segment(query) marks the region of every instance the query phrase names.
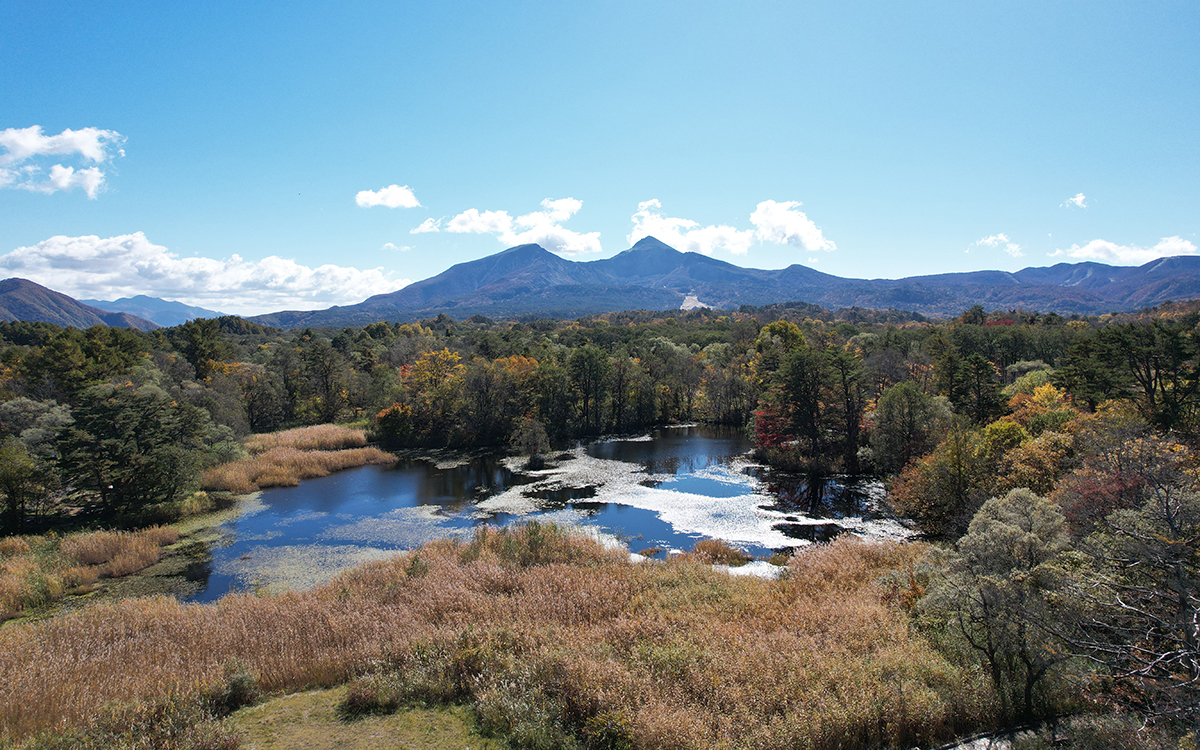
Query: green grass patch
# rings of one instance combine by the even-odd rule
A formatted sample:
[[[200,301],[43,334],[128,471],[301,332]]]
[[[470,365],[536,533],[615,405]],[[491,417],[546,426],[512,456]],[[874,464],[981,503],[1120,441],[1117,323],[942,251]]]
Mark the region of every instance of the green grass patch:
[[[400,747],[412,750],[505,750],[509,746],[501,740],[481,735],[470,709],[465,706],[401,707],[389,712],[364,714],[348,721],[339,709],[349,690],[343,687],[284,696],[235,712],[223,725],[243,738],[243,747],[265,750],[300,748],[308,750]]]

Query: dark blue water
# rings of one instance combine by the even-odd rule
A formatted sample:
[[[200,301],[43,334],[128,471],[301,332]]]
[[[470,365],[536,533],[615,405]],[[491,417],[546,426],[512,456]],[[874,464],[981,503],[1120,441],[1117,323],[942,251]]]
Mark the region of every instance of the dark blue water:
[[[603,537],[621,540],[633,553],[645,550],[687,550],[705,536],[721,537],[758,557],[782,548],[827,539],[843,531],[836,519],[872,516],[867,495],[833,481],[815,492],[802,481],[772,475],[746,461],[750,441],[739,431],[706,426],[660,429],[642,439],[598,441],[553,459],[548,473],[526,473],[509,469],[501,456],[476,457],[442,469],[427,460],[404,460],[391,467],[368,466],[302,482],[298,487],[265,490],[246,512],[221,527],[224,537],[195,575],[204,588],[192,599],[210,602],[232,590],[300,587],[323,581],[339,569],[439,538],[468,535],[480,524],[504,525],[533,518],[591,528]]]

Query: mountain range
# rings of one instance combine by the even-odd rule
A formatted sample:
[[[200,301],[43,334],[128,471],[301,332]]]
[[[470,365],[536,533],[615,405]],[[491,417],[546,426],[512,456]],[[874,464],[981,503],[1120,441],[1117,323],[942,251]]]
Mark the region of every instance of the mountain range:
[[[587,262],[569,261],[534,244],[520,245],[484,258],[458,264],[440,274],[392,292],[371,297],[361,303],[314,311],[283,311],[249,318],[258,323],[282,328],[356,326],[378,321],[412,321],[446,314],[460,320],[477,314],[499,319],[530,316],[567,317],[634,309],[666,310],[699,303],[716,309],[802,300],[828,308],[902,309],[933,316],[955,316],[977,303],[989,311],[1020,308],[1045,312],[1092,314],[1135,310],[1167,302],[1200,298],[1200,255],[1160,258],[1135,268],[1093,262],[1066,263],[1011,272],[985,271],[917,276],[894,280],[843,278],[800,265],[774,270],[746,268],[696,253],[682,253],[649,236],[612,258]],[[160,325],[176,325],[197,317],[219,317],[218,312],[144,296],[106,302],[87,300],[81,302],[21,278],[0,281],[0,320],[39,320],[82,328],[99,323],[149,330]]]
[[[158,328],[157,324],[126,312],[105,310],[82,303],[70,297],[19,277],[0,281],[0,321],[40,321],[80,328],[86,328],[99,324],[115,327],[126,327],[146,331]]]
[[[82,304],[112,312],[124,312],[166,327],[180,325],[196,318],[218,318],[226,314],[219,312],[178,302],[142,295],[131,297],[121,298],[111,301],[93,300],[87,299],[79,300]]]
[[[918,276],[894,280],[842,278],[796,264],[776,271],[746,268],[696,253],[682,253],[649,236],[612,258],[587,262],[568,261],[534,244],[517,246],[488,257],[456,265],[438,275],[387,294],[376,295],[359,304],[314,311],[287,311],[253,317],[256,322],[283,328],[361,325],[379,320],[401,321],[428,318],[444,313],[458,319],[480,314],[495,318],[534,316],[570,317],[629,309],[678,309],[690,295],[709,307],[724,308],[802,300],[831,309],[850,307],[909,310],[933,316],[953,316],[978,303],[988,310],[1021,308],[1046,312],[1093,314],[1140,309],[1167,301],[1200,298],[1200,257],[1180,256],[1159,259],[1137,267],[1112,266],[1095,262],[1066,263],[1011,272],[985,271]]]

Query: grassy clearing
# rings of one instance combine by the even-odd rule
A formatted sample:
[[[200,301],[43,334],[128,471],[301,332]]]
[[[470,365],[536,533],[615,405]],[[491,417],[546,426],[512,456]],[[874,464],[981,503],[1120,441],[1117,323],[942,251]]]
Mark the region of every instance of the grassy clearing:
[[[394,463],[397,457],[373,447],[367,447],[364,431],[328,424],[250,436],[244,443],[251,456],[214,467],[204,473],[201,483],[205,490],[244,494],[271,487],[297,485],[300,480],[321,477],[340,470],[364,465]]]
[[[282,750],[301,747],[310,750],[399,747],[415,750],[501,750],[507,747],[503,742],[479,735],[471,710],[464,706],[443,706],[435,708],[411,708],[382,716],[371,716],[348,722],[341,718],[338,707],[345,697],[345,688],[338,689],[312,691],[280,697],[234,713],[226,722],[227,727],[244,738],[244,747],[262,750]]]
[[[0,621],[15,618],[27,610],[45,606],[72,594],[88,593],[100,579],[122,577],[152,565],[160,559],[163,547],[178,541],[178,532],[170,527],[157,526],[138,531],[105,531],[83,532],[62,536],[55,535],[10,537],[0,540]]]
[[[722,574],[694,555],[661,563],[629,564],[627,556],[553,527],[534,524],[510,531],[481,530],[472,542],[440,541],[413,553],[362,566],[315,590],[267,596],[229,595],[215,605],[187,605],[162,597],[98,605],[45,622],[16,624],[0,631],[0,727],[14,740],[51,728],[87,727],[108,700],[142,703],[173,695],[202,696],[227,680],[227,663],[239,663],[262,691],[284,693],[351,683],[341,706],[345,715],[371,715],[405,706],[469,704],[484,730],[519,747],[686,747],[833,748],[927,745],[989,723],[995,712],[985,680],[951,665],[909,629],[902,603],[921,546],[843,540],[794,555],[786,580],[768,581]]]

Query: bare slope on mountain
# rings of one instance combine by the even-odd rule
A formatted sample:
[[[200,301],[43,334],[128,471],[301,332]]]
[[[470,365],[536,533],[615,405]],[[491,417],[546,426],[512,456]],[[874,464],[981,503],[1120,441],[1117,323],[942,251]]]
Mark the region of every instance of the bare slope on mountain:
[[[568,261],[536,245],[522,245],[485,258],[456,265],[442,273],[392,293],[374,296],[360,304],[308,312],[281,312],[254,318],[259,322],[279,327],[355,325],[381,320],[415,320],[445,313],[459,319],[480,313],[489,317],[570,316],[629,309],[677,309],[689,294],[709,305],[722,308],[800,300],[826,307],[900,308],[931,315],[955,315],[977,303],[989,309],[1021,308],[1066,313],[1093,314],[1141,308],[1167,301],[1200,297],[1200,257],[1184,256],[1157,260],[1139,267],[1117,267],[1091,262],[1024,269],[1017,272],[987,271],[919,276],[896,280],[841,278],[800,265],[774,270],[746,268],[695,253],[682,253],[649,236],[613,258],[587,262]]]
[[[10,278],[0,282],[0,321],[38,321],[80,328],[86,328],[96,325],[133,328],[145,331],[160,327],[154,323],[124,312],[110,312],[83,304],[73,298],[24,279]]]

